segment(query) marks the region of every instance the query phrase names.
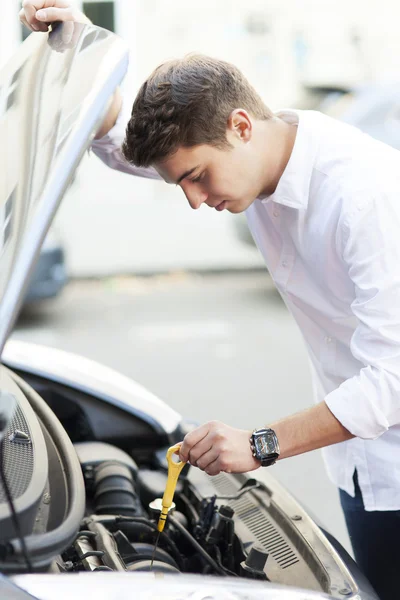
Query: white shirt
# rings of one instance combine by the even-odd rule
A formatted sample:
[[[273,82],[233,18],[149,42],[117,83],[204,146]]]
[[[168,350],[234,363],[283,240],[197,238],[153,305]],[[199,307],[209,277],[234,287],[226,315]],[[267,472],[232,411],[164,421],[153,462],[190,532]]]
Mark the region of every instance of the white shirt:
[[[400,152],[371,138],[352,127],[313,111],[282,111],[278,116],[298,126],[295,144],[288,164],[273,195],[256,199],[246,212],[249,226],[275,284],[302,332],[311,362],[315,402],[325,401],[334,415],[357,438],[322,449],[329,476],[336,485],[354,497],[353,473],[356,468],[366,510],[400,510]],[[156,171],[138,169],[126,163],[119,150],[128,116],[121,118],[109,135],[93,144],[94,151],[110,166],[135,174],[156,177]]]

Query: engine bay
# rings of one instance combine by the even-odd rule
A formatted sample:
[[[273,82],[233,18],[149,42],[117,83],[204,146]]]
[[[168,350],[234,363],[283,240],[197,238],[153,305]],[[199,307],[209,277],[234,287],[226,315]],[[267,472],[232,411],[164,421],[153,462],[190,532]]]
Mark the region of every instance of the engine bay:
[[[146,469],[140,470],[127,455],[125,463],[111,460],[97,462],[96,467],[89,463],[82,464],[86,488],[88,515],[82,520],[80,530],[73,545],[62,556],[62,562],[56,563],[59,570],[114,570],[199,573],[237,576],[241,575],[267,580],[264,570],[267,554],[261,548],[258,554],[254,550],[247,558],[236,533],[233,519],[234,511],[228,504],[217,503],[217,497],[204,498],[198,503],[188,498],[181,482],[168,516],[165,529],[158,537],[157,523],[161,508],[160,492],[166,480],[165,473]],[[255,480],[251,480],[237,496],[261,486]],[[91,452],[96,451],[96,445],[90,445]],[[105,447],[100,444],[99,452]]]
[[[149,432],[148,422],[141,429],[137,420],[121,410],[119,415],[105,403],[86,394],[28,374],[23,375],[1,366],[2,386],[17,399],[17,407],[3,441],[2,464],[13,495],[22,538],[16,534],[15,521],[0,483],[0,571],[5,574],[40,573],[58,574],[88,572],[95,574],[102,571],[208,575],[256,580],[328,593],[339,598],[357,592],[357,584],[346,565],[320,529],[282,487],[263,469],[263,478],[223,473],[213,477],[188,464],[182,470],[164,531],[158,535],[157,524],[167,477],[166,449],[185,435],[181,430],[174,433],[175,438]],[[99,435],[99,431],[108,431],[107,437]]]

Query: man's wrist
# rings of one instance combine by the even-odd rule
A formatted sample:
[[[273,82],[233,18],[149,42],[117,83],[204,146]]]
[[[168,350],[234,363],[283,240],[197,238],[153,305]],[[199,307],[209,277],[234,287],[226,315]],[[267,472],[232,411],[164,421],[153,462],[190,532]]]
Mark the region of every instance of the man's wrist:
[[[260,465],[264,467],[273,465],[279,457],[280,451],[279,442],[275,431],[267,426],[263,428],[254,430],[249,438],[251,450],[254,458],[260,462]]]
[[[325,402],[323,401],[316,405],[271,424],[277,435],[280,443],[280,459],[287,458],[321,448],[347,440],[355,437],[348,431],[347,431],[331,412]]]

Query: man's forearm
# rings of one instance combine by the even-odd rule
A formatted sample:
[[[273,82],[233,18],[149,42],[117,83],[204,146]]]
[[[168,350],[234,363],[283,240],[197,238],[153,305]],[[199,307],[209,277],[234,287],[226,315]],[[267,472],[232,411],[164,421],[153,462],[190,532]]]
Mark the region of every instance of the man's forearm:
[[[108,110],[106,115],[100,128],[95,135],[95,139],[99,139],[105,136],[115,124],[121,109],[122,103],[122,97],[119,88],[117,88],[112,99]]]
[[[329,409],[324,401],[312,407],[276,422],[267,425],[276,432],[280,447],[280,459],[289,457],[344,441],[354,437],[336,418]]]
[[[234,428],[217,421],[211,421],[195,429],[187,434],[184,439],[179,452],[180,459],[200,468],[210,475],[216,475],[222,471],[233,473],[242,473],[251,471],[260,467],[260,462],[252,455],[249,438],[251,431]],[[354,436],[347,430],[343,426],[330,411],[325,402],[321,403],[309,409],[281,420],[275,423],[268,423],[268,426],[275,430],[280,444],[280,459],[289,457],[350,439]]]

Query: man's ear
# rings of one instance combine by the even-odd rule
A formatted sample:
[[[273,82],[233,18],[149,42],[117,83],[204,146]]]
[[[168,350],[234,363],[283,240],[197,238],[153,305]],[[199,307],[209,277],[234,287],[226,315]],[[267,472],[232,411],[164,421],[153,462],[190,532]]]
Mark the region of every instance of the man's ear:
[[[252,120],[248,112],[244,109],[235,109],[229,114],[227,125],[228,131],[231,131],[236,137],[242,141],[247,142],[251,139],[252,131]]]

